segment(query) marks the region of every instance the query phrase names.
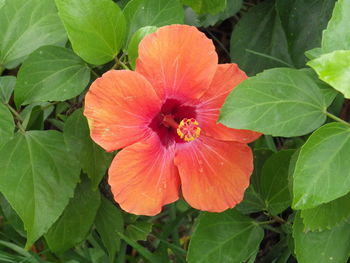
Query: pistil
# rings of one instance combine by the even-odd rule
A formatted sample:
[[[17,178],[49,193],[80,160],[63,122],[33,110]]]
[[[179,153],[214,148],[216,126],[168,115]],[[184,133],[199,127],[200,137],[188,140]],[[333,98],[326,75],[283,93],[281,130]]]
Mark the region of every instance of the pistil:
[[[174,116],[169,114],[167,115],[165,115],[163,119],[162,124],[164,124],[164,126],[169,127],[173,127],[171,128],[177,129],[179,125],[174,119]]]

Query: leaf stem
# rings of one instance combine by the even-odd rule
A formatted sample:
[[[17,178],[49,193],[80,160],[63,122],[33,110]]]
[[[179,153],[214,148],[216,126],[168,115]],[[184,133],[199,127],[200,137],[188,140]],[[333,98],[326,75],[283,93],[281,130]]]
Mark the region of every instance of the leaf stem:
[[[330,118],[345,125],[350,126],[350,123],[345,121],[338,117],[327,111],[325,111],[325,114]]]
[[[267,224],[261,226],[266,229],[267,229],[276,233],[281,233],[281,231],[277,229],[276,228],[269,225],[265,225]]]
[[[51,103],[50,103],[47,105],[41,107],[41,111],[42,109],[43,111],[50,107],[55,105],[61,102],[57,101],[56,101]]]
[[[120,57],[120,58],[115,57],[115,63],[112,67],[111,69],[116,69],[120,66],[125,69],[128,70],[132,70],[124,63],[123,59],[124,59],[126,55],[125,51]]]
[[[119,64],[126,70],[131,70],[128,66],[121,61],[119,61]]]
[[[125,258],[126,254],[127,244],[124,240],[121,240],[120,247],[118,255],[116,262],[117,263],[122,263],[126,262]]]
[[[91,72],[96,78],[100,78],[100,76],[91,68],[90,67]]]
[[[210,36],[212,38],[217,42],[226,54],[230,57],[230,53],[229,52],[220,40],[209,30],[205,30]]]
[[[254,222],[258,225],[262,225],[276,223],[276,221],[272,219],[273,220],[263,221],[256,221]]]
[[[12,107],[7,103],[5,103],[5,107],[6,105],[11,112],[16,118],[17,119],[21,121],[22,122],[23,120],[20,114]]]
[[[22,125],[23,119],[19,113],[12,107],[7,103],[3,104],[9,109],[16,119],[17,119],[16,124],[19,130],[23,133],[25,133],[25,129]]]
[[[256,55],[270,59],[280,63],[290,68],[295,68],[294,66],[282,60],[272,56],[262,53],[254,51],[249,49],[245,49],[246,52]]]
[[[5,69],[5,67],[1,65],[0,66],[0,76],[1,76]]]
[[[272,218],[274,218],[272,219],[279,223],[284,224],[288,222],[286,221],[282,218],[281,217],[270,214],[268,215]]]
[[[135,241],[130,238],[126,236],[122,233],[121,232],[117,232],[117,233],[120,237],[122,239],[128,244],[134,248],[138,253],[148,261],[153,262],[161,262],[159,259],[159,257],[157,255],[153,254],[148,250],[144,247]]]

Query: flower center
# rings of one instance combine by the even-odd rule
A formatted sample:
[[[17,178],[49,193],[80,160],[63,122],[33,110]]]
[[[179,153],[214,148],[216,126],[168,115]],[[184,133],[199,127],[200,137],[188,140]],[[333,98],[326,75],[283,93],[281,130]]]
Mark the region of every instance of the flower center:
[[[179,124],[175,121],[173,116],[171,115],[165,115],[162,123],[167,127],[171,127],[175,129],[179,137],[185,141],[188,142],[192,141],[198,138],[200,134],[201,128],[199,127],[199,123],[193,118],[183,118]]]

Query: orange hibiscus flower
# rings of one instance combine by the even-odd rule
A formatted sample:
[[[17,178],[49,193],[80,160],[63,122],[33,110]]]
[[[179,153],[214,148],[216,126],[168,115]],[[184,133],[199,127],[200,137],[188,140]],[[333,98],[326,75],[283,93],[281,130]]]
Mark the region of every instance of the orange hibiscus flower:
[[[139,56],[136,67],[136,72],[125,70],[113,70],[106,73],[92,84],[86,96],[84,114],[89,122],[92,139],[107,151],[112,151],[123,148],[115,157],[109,169],[109,183],[115,199],[126,212],[142,215],[155,215],[161,211],[162,206],[174,202],[179,198],[180,186],[185,200],[193,207],[204,211],[220,212],[233,207],[242,200],[245,190],[248,186],[253,167],[252,152],[246,144],[258,138],[260,134],[252,131],[231,129],[217,123],[220,109],[230,91],[248,76],[234,64],[218,65],[218,58],[212,41],[194,27],[183,25],[172,25],[160,28],[154,33],[145,37],[139,45]]]

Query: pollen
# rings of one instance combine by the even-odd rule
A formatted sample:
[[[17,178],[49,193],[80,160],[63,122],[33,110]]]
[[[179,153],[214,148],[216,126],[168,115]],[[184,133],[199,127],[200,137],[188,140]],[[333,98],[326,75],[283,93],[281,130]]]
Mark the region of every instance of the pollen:
[[[199,126],[199,124],[195,119],[191,118],[190,119],[184,118],[180,123],[177,128],[177,133],[181,139],[182,139],[187,142],[193,141],[199,137],[201,130],[201,129]]]

